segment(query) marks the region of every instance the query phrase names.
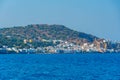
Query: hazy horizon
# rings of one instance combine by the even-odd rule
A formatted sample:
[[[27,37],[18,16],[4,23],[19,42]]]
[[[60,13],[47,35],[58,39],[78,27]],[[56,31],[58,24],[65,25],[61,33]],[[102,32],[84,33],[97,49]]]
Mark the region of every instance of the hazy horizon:
[[[32,1],[28,0],[18,0],[20,1],[12,0],[1,0],[0,3],[0,28],[10,27],[17,26],[25,26],[31,24],[56,24],[65,25],[65,26],[78,31],[83,32],[97,36],[101,38],[103,38],[113,40],[119,40],[120,42],[120,36],[119,38],[120,30],[119,32],[120,26],[120,1],[118,0],[62,0],[58,1],[54,0],[36,0]]]

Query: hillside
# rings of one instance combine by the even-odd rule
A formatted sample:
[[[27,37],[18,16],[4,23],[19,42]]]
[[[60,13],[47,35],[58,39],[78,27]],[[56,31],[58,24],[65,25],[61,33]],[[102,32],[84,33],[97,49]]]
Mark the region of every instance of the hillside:
[[[55,25],[39,24],[35,24],[33,25],[23,26],[19,26],[8,28],[4,28],[0,29],[0,34],[1,40],[0,38],[0,43],[1,47],[2,45],[15,46],[13,45],[18,46],[20,46],[18,45],[24,46],[23,42],[26,38],[26,40],[30,40],[31,39],[35,46],[36,45],[37,47],[38,43],[42,45],[40,46],[45,45],[42,42],[43,39],[48,40],[61,40],[72,41],[76,42],[77,41],[82,42],[80,41],[87,42],[93,42],[95,38],[98,39],[97,37],[92,35],[81,32],[78,32],[70,29],[62,25]],[[52,44],[53,43],[50,43],[46,45]]]

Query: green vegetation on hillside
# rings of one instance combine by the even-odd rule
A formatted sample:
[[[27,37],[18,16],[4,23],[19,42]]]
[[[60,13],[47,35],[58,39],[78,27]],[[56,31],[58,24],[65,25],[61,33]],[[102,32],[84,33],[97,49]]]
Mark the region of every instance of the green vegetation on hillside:
[[[84,33],[75,31],[68,28],[62,25],[55,25],[39,24],[33,24],[35,25],[21,26],[9,28],[6,28],[0,29],[0,46],[6,45],[10,47],[16,46],[23,47],[21,48],[26,47],[30,47],[31,45],[35,47],[39,47],[52,46],[57,44],[53,44],[52,40],[60,40],[71,41],[69,40],[76,42],[76,40],[78,40],[82,42],[86,41],[87,42],[93,42],[96,37],[89,34]],[[30,39],[31,41],[32,39],[32,42],[25,44],[24,41],[24,40],[28,40],[28,43]],[[42,41],[44,40],[50,40],[48,41]]]

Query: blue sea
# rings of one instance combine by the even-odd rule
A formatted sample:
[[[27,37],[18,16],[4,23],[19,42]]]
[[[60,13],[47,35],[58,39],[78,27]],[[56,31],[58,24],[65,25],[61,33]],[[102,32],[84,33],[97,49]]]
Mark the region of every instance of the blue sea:
[[[115,53],[109,54],[111,53],[105,54],[101,54],[97,53],[95,54],[1,54],[0,57],[0,80],[120,80],[120,54]]]

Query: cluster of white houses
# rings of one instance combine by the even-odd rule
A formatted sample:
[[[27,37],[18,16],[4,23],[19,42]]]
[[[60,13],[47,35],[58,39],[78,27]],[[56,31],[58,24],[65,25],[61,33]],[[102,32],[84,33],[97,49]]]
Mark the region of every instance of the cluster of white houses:
[[[27,49],[28,48],[19,49],[15,47],[10,48],[6,46],[4,46],[1,48],[0,49],[0,53],[24,53],[22,54],[28,53],[26,54],[33,53],[83,53],[98,52],[102,53],[109,52],[120,52],[120,50],[108,49],[107,48],[106,40],[96,40],[92,43],[89,43],[85,42],[87,43],[82,43],[82,45],[78,45],[67,41],[59,40],[53,40],[54,43],[58,41],[61,43],[55,46],[42,47],[32,48],[34,47]],[[28,41],[24,41],[25,43]]]

